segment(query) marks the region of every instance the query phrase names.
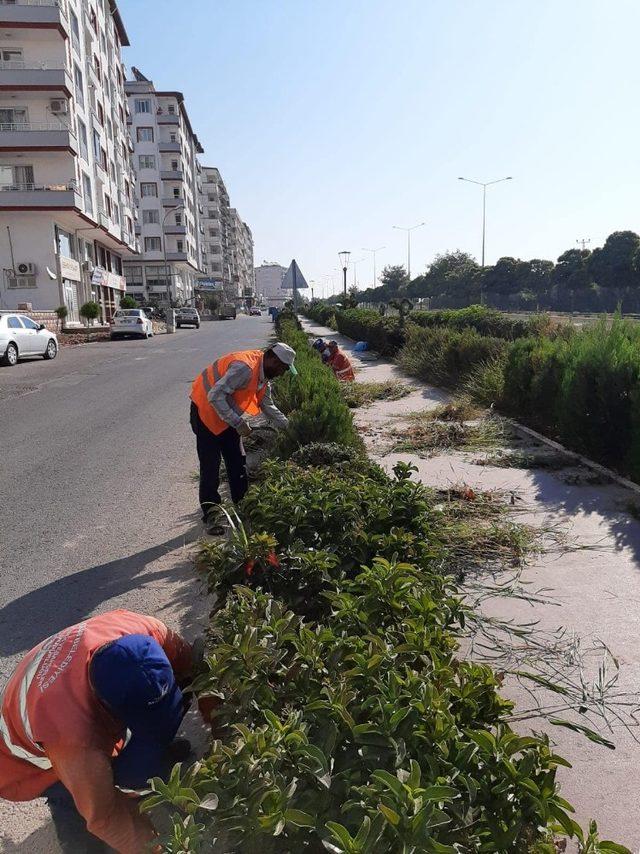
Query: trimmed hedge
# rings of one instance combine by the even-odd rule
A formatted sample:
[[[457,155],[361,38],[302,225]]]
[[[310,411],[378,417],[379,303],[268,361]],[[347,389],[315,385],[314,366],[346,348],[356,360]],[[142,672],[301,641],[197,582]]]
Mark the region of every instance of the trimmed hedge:
[[[368,342],[370,347],[384,356],[391,357],[395,356],[404,343],[405,334],[398,317],[390,317],[382,316],[373,310],[356,308],[338,312],[336,316],[337,327],[339,332],[357,341],[363,340]]]
[[[511,341],[537,334],[542,334],[551,328],[551,319],[546,315],[538,315],[528,319],[515,319],[502,312],[479,305],[475,305],[467,308],[456,310],[440,310],[412,312],[409,316],[411,322],[423,327],[445,327],[460,331],[470,328],[482,335]]]

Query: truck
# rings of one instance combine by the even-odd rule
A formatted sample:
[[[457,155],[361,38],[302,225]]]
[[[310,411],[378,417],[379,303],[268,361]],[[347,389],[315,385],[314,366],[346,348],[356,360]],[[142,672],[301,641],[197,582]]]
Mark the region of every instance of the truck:
[[[236,306],[232,303],[224,303],[219,306],[218,312],[218,317],[220,320],[229,319],[236,319]]]

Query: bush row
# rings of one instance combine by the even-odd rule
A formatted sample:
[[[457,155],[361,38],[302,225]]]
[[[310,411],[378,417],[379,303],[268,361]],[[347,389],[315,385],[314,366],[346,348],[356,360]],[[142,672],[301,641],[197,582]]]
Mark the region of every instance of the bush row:
[[[546,315],[539,315],[526,319],[515,319],[502,312],[478,305],[474,305],[467,308],[456,310],[439,310],[411,312],[410,317],[411,322],[423,327],[445,327],[460,331],[468,328],[486,336],[508,340],[515,340],[533,335],[543,334],[551,328],[550,318]]]
[[[411,468],[398,464],[393,479],[351,447],[307,443],[287,460],[268,461],[244,500],[228,541],[203,545],[200,563],[217,598],[205,668],[194,684],[202,705],[209,704],[217,737],[206,759],[187,770],[176,768],[168,784],[155,779],[146,810],[166,801],[178,810],[164,850],[191,852],[212,849],[247,854],[315,854],[327,850],[340,854],[397,854],[410,851],[446,854],[467,851],[553,853],[555,833],[583,836],[556,788],[556,770],[566,762],[553,753],[546,736],[519,736],[507,724],[512,705],[498,694],[500,679],[490,667],[458,658],[458,639],[465,623],[466,608],[446,572],[447,550],[439,535],[443,519],[435,496],[411,478]],[[333,385],[324,385],[327,372],[301,335],[293,318],[284,317],[278,333],[298,350],[299,379],[285,381],[278,394],[292,408],[313,405],[318,393],[333,395]],[[335,411],[347,439],[353,437],[349,411]],[[608,849],[592,846],[589,854]]]
[[[174,778],[173,789],[154,781],[158,796],[152,804],[167,800],[203,822],[199,829],[192,818],[193,844],[180,850],[197,851],[199,842],[216,837],[223,851],[290,854],[323,851],[381,854],[409,851],[451,854],[462,851],[551,853],[554,833],[582,834],[557,790],[556,769],[566,762],[554,754],[546,737],[519,736],[506,723],[512,705],[499,695],[499,677],[487,666],[463,660],[455,654],[466,608],[441,569],[447,555],[438,539],[438,515],[432,495],[400,465],[393,479],[348,455],[334,465],[302,467],[292,461],[267,463],[261,480],[249,489],[234,536],[223,545],[207,545],[202,556],[211,587],[221,598],[213,621],[207,667],[195,685],[200,695],[221,699],[215,715],[218,737],[204,763]],[[201,803],[216,807],[207,823]]]
[[[508,318],[496,322],[493,311],[474,307],[465,310],[415,313],[402,329],[398,318],[380,318],[375,312],[359,309],[337,313],[338,328],[353,339],[365,339],[382,354],[395,357],[407,373],[429,382],[460,388],[485,405],[492,405],[504,412],[604,464],[640,482],[640,324],[615,316],[579,330],[570,327],[552,328],[544,316],[531,320],[528,337],[520,337],[524,328]],[[486,329],[497,334],[482,334]]]

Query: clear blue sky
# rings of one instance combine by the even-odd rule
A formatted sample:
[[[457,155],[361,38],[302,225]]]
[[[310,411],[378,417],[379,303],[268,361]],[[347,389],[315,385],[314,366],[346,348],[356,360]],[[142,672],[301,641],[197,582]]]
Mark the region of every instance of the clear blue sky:
[[[378,256],[378,270],[386,263],[406,263],[406,239],[391,227],[427,221],[412,237],[412,274],[420,273],[438,252],[459,248],[480,256],[481,189],[455,180],[460,175],[487,180],[513,174],[514,180],[488,190],[487,264],[502,256],[554,258],[585,236],[598,246],[614,229],[640,230],[640,65],[638,57],[640,3],[633,0],[300,0],[122,0],[118,3],[133,46],[125,51],[125,63],[138,66],[158,87],[183,90],[191,120],[205,149],[204,163],[220,167],[233,203],[254,232],[256,264],[267,258],[286,264],[295,256],[307,278],[318,280],[338,266],[337,251],[350,248],[353,260],[362,257],[361,247],[387,246]],[[372,280],[371,262],[358,265],[358,284],[366,287]]]

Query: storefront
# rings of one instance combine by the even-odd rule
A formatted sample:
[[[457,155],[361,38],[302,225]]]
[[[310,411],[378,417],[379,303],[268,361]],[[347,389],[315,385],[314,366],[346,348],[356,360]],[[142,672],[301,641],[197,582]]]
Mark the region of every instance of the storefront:
[[[101,309],[102,323],[109,324],[118,306],[121,298],[125,293],[126,283],[125,277],[109,271],[100,266],[95,266],[91,275],[91,287],[92,299],[100,305]]]
[[[77,260],[59,255],[60,274],[62,281],[62,289],[65,303],[68,313],[66,321],[67,324],[80,324],[79,308],[81,303],[82,291],[82,280],[81,267]]]

